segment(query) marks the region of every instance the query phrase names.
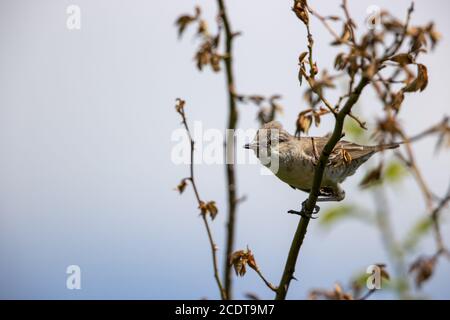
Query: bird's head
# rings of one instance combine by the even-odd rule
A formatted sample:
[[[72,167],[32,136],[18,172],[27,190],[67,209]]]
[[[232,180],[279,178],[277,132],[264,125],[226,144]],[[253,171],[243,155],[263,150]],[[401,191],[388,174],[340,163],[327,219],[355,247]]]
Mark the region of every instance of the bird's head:
[[[244,148],[253,150],[256,154],[259,159],[262,156],[266,156],[270,157],[272,153],[277,153],[279,145],[289,140],[291,136],[288,132],[284,130],[280,122],[276,121],[272,121],[263,125],[257,132],[252,142],[244,145]]]

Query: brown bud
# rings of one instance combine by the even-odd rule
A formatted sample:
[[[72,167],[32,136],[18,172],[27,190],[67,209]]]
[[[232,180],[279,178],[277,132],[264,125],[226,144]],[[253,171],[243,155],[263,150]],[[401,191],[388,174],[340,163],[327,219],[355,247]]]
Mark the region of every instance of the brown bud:
[[[309,16],[307,8],[307,1],[305,0],[294,0],[294,5],[292,9],[298,18],[306,25],[310,24],[309,23]]]

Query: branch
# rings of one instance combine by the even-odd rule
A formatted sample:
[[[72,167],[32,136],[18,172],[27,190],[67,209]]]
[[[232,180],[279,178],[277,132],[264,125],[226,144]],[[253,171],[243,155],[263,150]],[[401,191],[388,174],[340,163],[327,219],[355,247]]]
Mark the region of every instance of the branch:
[[[361,129],[366,130],[367,130],[366,122],[365,122],[361,120],[356,116],[350,112],[348,116],[355,121],[359,125]]]
[[[427,208],[427,212],[431,210],[433,199],[432,193],[424,179],[423,176],[416,163],[414,153],[412,149],[411,143],[406,135],[403,130],[400,130],[400,135],[404,142],[408,156],[408,166],[410,167],[416,178],[416,180],[424,196]]]
[[[312,54],[314,41],[311,33],[309,24],[310,23],[306,24],[308,43],[309,58],[310,72],[310,76],[308,76],[305,69],[302,66],[300,70],[302,75],[307,81],[309,85],[312,90],[319,98],[333,115],[336,116],[340,103],[344,97],[341,97],[336,107],[333,107],[331,104],[316,87],[314,82],[314,78],[316,71],[316,67],[313,62]],[[334,30],[335,29],[331,28],[327,22],[326,18],[322,16],[316,12],[308,5],[308,11],[319,19],[328,31],[330,32],[337,42],[341,42],[340,38]],[[352,33],[352,42],[356,47],[356,43],[354,37],[353,23],[349,16],[349,13],[347,7],[347,2],[344,0],[343,4],[342,6],[346,15],[348,22],[350,28]],[[366,124],[357,117],[350,112],[349,116],[358,123],[358,124],[362,129],[367,130]],[[354,76],[352,76],[351,81],[349,87],[349,95],[353,89]]]
[[[233,251],[235,239],[236,211],[237,200],[236,185],[236,177],[234,161],[226,161],[226,168],[228,207],[227,236],[224,264],[224,282],[226,294],[230,300],[232,297],[232,269],[228,262],[229,258]],[[233,39],[236,34],[232,32],[225,5],[223,0],[217,0],[217,4],[219,9],[219,14],[223,22],[225,34],[225,60],[224,58],[229,109],[227,129],[235,129],[237,124],[238,116],[236,102],[234,94],[235,90],[233,68],[233,56],[232,51]],[[225,151],[226,159],[234,158],[235,150],[234,140],[230,141],[225,141]]]
[[[358,299],[359,300],[367,300],[372,294],[376,292],[376,289],[371,289],[367,291],[363,296]]]
[[[433,228],[434,228],[437,246],[437,256],[444,254],[450,259],[450,252],[445,246],[440,228],[439,221],[439,217],[441,212],[447,205],[450,201],[450,185],[445,196],[444,197],[439,203],[433,211],[432,209],[431,215],[433,223]]]
[[[310,220],[307,216],[311,216],[316,206],[322,180],[328,159],[331,153],[338,142],[341,139],[345,117],[351,113],[351,109],[357,101],[363,89],[371,80],[363,74],[358,85],[355,89],[351,89],[345,104],[343,108],[338,112],[321,95],[314,90],[314,77],[316,69],[312,56],[312,50],[313,40],[310,32],[308,15],[306,11],[306,2],[296,1],[293,9],[297,16],[305,25],[307,30],[308,41],[310,72],[309,78],[301,61],[300,62],[301,73],[308,81],[309,85],[335,116],[335,126],[332,134],[322,151],[314,171],[314,175],[313,184],[308,197],[302,210],[303,214],[298,224],[288,255],[280,282],[275,297],[278,300],[285,300],[290,282],[294,277],[295,268],[299,252],[306,234],[308,225]],[[322,18],[322,23],[326,20]]]
[[[187,133],[190,143],[190,176],[186,179],[190,181],[193,188],[196,199],[200,208],[204,207],[204,203],[201,199],[195,182],[194,173],[194,146],[195,144],[188,126],[184,110],[185,101],[177,98],[177,103],[176,108],[177,112],[181,115],[182,119],[182,123]],[[201,214],[207,233],[212,253],[214,276],[220,291],[221,298],[225,300],[227,297],[226,292],[224,288],[220,279],[218,268],[217,253],[218,248],[213,238],[209,223],[207,219],[206,213],[202,212]]]
[[[409,138],[410,143],[417,141],[429,135],[445,130],[450,127],[449,126],[450,121],[449,123],[450,118],[447,116],[445,116],[442,121],[435,125],[425,130],[424,131]]]
[[[342,42],[342,40],[341,38],[329,24],[327,21],[327,18],[323,16],[318,13],[308,4],[308,11],[319,20],[333,37],[334,39],[337,43]],[[342,43],[349,44],[346,41]]]
[[[357,47],[355,36],[354,27],[354,23],[350,16],[348,8],[348,4],[347,0],[343,0],[343,1],[342,5],[341,5],[345,15],[346,16],[347,24],[348,27],[351,35],[350,41],[352,42],[355,47]]]
[[[312,76],[308,76],[307,72],[303,66],[301,66],[300,70],[302,74],[302,75],[307,81],[311,89],[319,98],[325,105],[330,112],[334,115],[336,116],[337,113],[335,109],[331,104],[316,87],[314,82],[315,82],[314,78]]]
[[[393,43],[391,47],[387,48],[385,53],[381,61],[382,62],[388,59],[398,51],[401,47],[406,37],[411,17],[412,14],[414,10],[414,2],[410,2],[412,3],[408,9],[405,24],[404,24],[402,33],[399,39],[398,39]]]
[[[450,258],[450,252],[445,246],[440,228],[439,219],[440,213],[448,203],[450,200],[450,185],[447,192],[439,202],[435,208],[433,208],[433,194],[426,183],[420,170],[415,160],[414,154],[411,145],[411,143],[426,137],[432,134],[439,133],[447,129],[449,118],[444,116],[443,120],[420,133],[412,137],[408,137],[401,129],[400,134],[405,142],[409,159],[406,159],[406,164],[410,167],[413,172],[417,182],[425,198],[427,207],[427,211],[431,216],[433,227],[436,240],[437,250],[436,256],[443,254]]]
[[[307,33],[308,45],[309,56],[308,59],[310,67],[310,76],[314,81],[314,78],[317,72],[317,68],[313,60],[313,49],[314,41],[311,33],[309,24],[306,24]]]
[[[268,281],[263,275],[260,269],[258,267],[255,271],[260,277],[269,289],[270,289],[275,292],[277,292],[277,287]]]
[[[323,176],[329,156],[340,139],[342,135],[343,127],[345,118],[350,112],[352,108],[359,98],[362,91],[369,82],[370,80],[363,76],[358,85],[350,95],[343,108],[337,115],[333,133],[324,147],[321,154],[315,169],[313,184],[308,198],[305,204],[304,212],[305,216],[311,215],[316,204]],[[298,255],[304,239],[310,219],[305,217],[301,217],[291,245],[283,273],[276,295],[276,300],[284,300],[286,297],[290,282],[293,278]]]

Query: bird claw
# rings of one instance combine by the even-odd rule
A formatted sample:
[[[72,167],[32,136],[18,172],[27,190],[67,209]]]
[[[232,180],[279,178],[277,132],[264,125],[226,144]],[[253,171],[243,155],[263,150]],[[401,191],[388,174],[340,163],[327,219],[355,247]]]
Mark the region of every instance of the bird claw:
[[[288,213],[293,214],[299,215],[304,218],[313,219],[317,219],[317,217],[316,217],[311,214],[307,214],[302,211],[290,210],[289,209]]]
[[[320,211],[320,207],[316,205],[315,205],[313,210],[311,214],[309,214],[305,213],[305,207],[306,201],[302,202],[302,207],[301,211],[291,210],[287,211],[289,212],[287,213],[299,215],[304,218],[313,219],[317,219],[317,217],[312,215],[318,214],[317,213]]]

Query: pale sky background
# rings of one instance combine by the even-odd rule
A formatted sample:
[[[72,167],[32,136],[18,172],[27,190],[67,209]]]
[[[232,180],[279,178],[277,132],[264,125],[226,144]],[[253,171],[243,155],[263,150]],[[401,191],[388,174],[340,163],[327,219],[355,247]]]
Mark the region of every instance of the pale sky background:
[[[188,101],[186,109],[190,122],[202,120],[204,128],[225,128],[226,104],[223,74],[198,73],[192,59],[197,46],[192,30],[179,42],[173,22],[180,13],[192,12],[195,4],[200,5],[212,24],[216,11],[215,1],[76,0],[72,1],[1,0],[0,5],[0,270],[0,298],[41,299],[117,298],[130,299],[178,299],[219,298],[214,281],[207,238],[190,188],[180,197],[173,189],[188,172],[188,167],[171,163],[172,131],[179,127],[179,117],[174,111],[174,99],[181,96]],[[244,32],[235,42],[235,75],[239,93],[282,94],[285,113],[278,119],[293,133],[296,114],[306,107],[297,80],[298,54],[306,50],[305,29],[291,11],[292,1],[228,0],[229,14],[233,27]],[[307,195],[290,188],[271,176],[261,176],[259,165],[238,165],[238,192],[248,199],[238,207],[237,249],[249,245],[265,275],[275,284],[279,281],[298,218],[287,214],[287,210],[297,208]],[[360,222],[346,220],[327,230],[312,220],[297,266],[296,276],[300,280],[292,283],[288,298],[304,299],[311,288],[331,288],[337,281],[347,286],[351,277],[377,261],[389,263],[377,230]],[[434,52],[420,59],[428,66],[430,82],[424,93],[406,96],[402,118],[409,134],[417,133],[449,113],[450,91],[448,87],[450,44],[449,1],[417,1],[412,24],[423,24],[433,20],[444,37]],[[423,213],[423,201],[415,182],[409,178],[389,190],[393,221],[398,237],[402,237]],[[199,189],[204,199],[215,199],[219,208],[219,217],[212,223],[222,266],[225,219],[224,167],[217,165],[199,165],[196,169]],[[433,156],[434,139],[427,139],[415,144],[417,159],[432,190],[438,194],[445,193],[450,177],[448,152]],[[432,298],[450,298],[450,263],[441,260],[432,279],[420,293]],[[361,27],[369,5],[387,8],[403,19],[410,1],[349,1],[352,14]],[[320,67],[332,67],[334,51],[329,49],[330,36],[314,18],[312,28],[316,41],[315,54]],[[272,294],[251,270],[244,278],[235,279],[235,298],[244,298],[245,293],[254,292],[262,298],[273,298]],[[347,191],[346,203],[358,203],[370,209],[374,207],[371,195],[356,188],[364,173],[364,169],[344,184]],[[372,126],[382,109],[370,93],[364,96],[358,105]],[[82,269],[82,290],[66,290],[66,268],[74,263]],[[69,31],[66,27],[66,9],[71,3],[81,7],[81,31]],[[244,129],[258,126],[255,120],[256,107],[241,105],[239,126]],[[325,15],[339,13],[339,1],[309,1],[315,9]],[[427,237],[420,245],[416,254],[434,252],[433,237]],[[446,243],[450,244],[448,210],[443,217],[443,232]],[[319,130],[313,129],[311,134],[323,134],[331,130],[332,121],[325,121]],[[387,291],[373,297],[393,297]]]

